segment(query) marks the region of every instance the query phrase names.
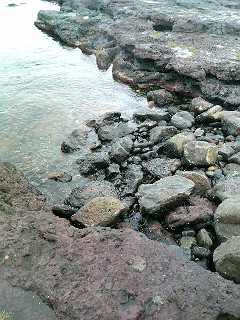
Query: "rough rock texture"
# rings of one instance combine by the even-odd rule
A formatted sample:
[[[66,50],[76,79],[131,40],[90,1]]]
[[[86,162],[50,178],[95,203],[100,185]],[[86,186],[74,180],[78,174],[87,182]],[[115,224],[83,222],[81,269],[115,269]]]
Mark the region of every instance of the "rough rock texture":
[[[20,173],[11,166],[0,163],[1,173],[1,190],[0,194],[1,204],[0,216],[1,220],[0,247],[0,281],[6,280],[12,285],[31,291],[38,295],[54,309],[58,318],[68,320],[78,319],[85,320],[99,320],[103,318],[107,320],[158,319],[166,320],[170,317],[174,320],[184,319],[203,320],[222,319],[226,316],[236,320],[240,315],[240,292],[238,286],[184,259],[165,245],[150,240],[142,234],[129,230],[115,230],[99,228],[89,228],[80,230],[73,227],[65,220],[52,215],[47,205],[38,199]]]
[[[236,176],[229,175],[231,176],[227,177],[225,181],[217,183],[213,188],[208,191],[208,195],[210,199],[217,202],[221,202],[231,197],[237,195],[235,196],[240,195],[240,175],[238,174],[234,175]]]
[[[97,197],[109,197],[107,196],[119,198],[118,197],[117,192],[113,184],[109,182],[105,181],[101,182],[95,181],[93,181],[78,187],[73,190],[72,191],[70,195],[66,198],[65,202],[70,206],[79,208],[83,206],[88,202]]]
[[[205,174],[203,173],[205,172],[197,171],[178,171],[177,174],[181,176],[191,180],[195,183],[195,187],[194,188],[193,193],[197,195],[204,195],[208,189],[209,190],[211,187],[211,185],[209,180]]]
[[[160,217],[165,210],[167,209],[176,207],[189,197],[194,187],[194,183],[190,180],[182,177],[176,176],[163,178],[152,184],[143,184],[139,186],[138,193],[139,203],[141,210],[149,214],[154,215]]]
[[[159,178],[163,178],[169,176],[171,176],[177,169],[181,164],[180,160],[176,159],[168,160],[157,158],[150,160],[143,163],[143,167],[145,170],[147,172],[151,174],[155,177],[159,179]]]
[[[61,146],[61,150],[66,153],[70,153],[81,149],[84,145],[87,139],[87,135],[90,130],[87,128],[81,128],[73,131],[62,144]]]
[[[101,169],[103,169],[109,166],[109,158],[108,153],[104,152],[94,152],[96,153],[91,153],[83,154],[79,157],[78,157],[77,161],[76,161],[79,167],[79,171],[83,174],[85,175],[93,173],[98,170]]]
[[[193,133],[189,132],[185,133],[185,132],[172,136],[166,143],[166,148],[165,152],[170,156],[173,157],[177,156],[178,157],[182,156],[182,155],[184,151],[184,145],[187,144],[187,143],[195,140],[195,137]]]
[[[233,236],[240,236],[240,212],[239,208],[240,204],[240,196],[234,196],[227,199],[220,204],[216,210],[214,216],[214,220],[215,230],[217,235],[221,241],[224,241],[231,238]]]
[[[60,12],[50,11],[40,11],[35,24],[40,28],[58,35],[65,42],[70,45],[80,47],[84,52],[93,53],[97,56],[97,65],[108,68],[113,62],[113,75],[122,81],[139,88],[148,88],[152,86],[159,89],[166,89],[175,93],[205,98],[232,108],[236,108],[240,105],[239,68],[239,55],[240,49],[238,40],[240,27],[239,10],[239,2],[234,0],[229,1],[225,0],[216,1],[204,0],[181,1],[175,0],[154,1],[122,0],[117,1],[103,0],[86,0],[82,1],[74,0],[59,1],[62,7]],[[172,97],[164,94],[159,104],[172,103]]]
[[[184,150],[184,156],[185,160],[188,165],[201,166],[206,166],[214,164],[217,160],[218,150],[216,146],[207,142],[201,141],[193,141],[186,144],[185,143]]]
[[[120,215],[124,214],[128,210],[127,206],[123,204],[120,200],[112,197],[97,197],[87,203],[76,212],[71,218],[72,222],[78,223],[86,227],[101,226],[103,227],[108,226],[114,223]]]
[[[225,112],[222,112],[221,119],[223,124],[223,128],[227,133],[235,136],[240,135],[240,112],[236,111],[236,112],[223,111]]]
[[[189,112],[185,111],[180,111],[178,112],[172,116],[171,120],[171,124],[177,128],[180,129],[184,129],[191,128],[194,122],[194,118]]]
[[[219,273],[223,276],[228,279],[230,279],[237,283],[240,283],[240,267],[239,269],[240,261],[240,236],[236,237],[233,237],[228,240],[220,245],[214,252],[213,256],[213,260],[217,271]]]

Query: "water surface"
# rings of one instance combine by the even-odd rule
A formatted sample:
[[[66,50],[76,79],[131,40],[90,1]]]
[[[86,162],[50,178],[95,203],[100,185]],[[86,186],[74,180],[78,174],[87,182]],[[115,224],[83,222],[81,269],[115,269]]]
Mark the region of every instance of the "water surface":
[[[87,119],[100,115],[107,111],[118,110],[128,114],[146,104],[144,97],[139,96],[128,87],[113,80],[111,70],[104,72],[98,70],[96,65],[94,56],[85,55],[77,48],[71,48],[53,39],[48,35],[37,29],[34,24],[38,11],[42,9],[51,10],[59,10],[58,5],[50,2],[38,0],[23,0],[11,1],[1,0],[0,5],[0,109],[0,159],[14,163],[39,189],[47,194],[52,204],[66,196],[71,188],[77,185],[80,176],[75,178],[70,184],[60,184],[48,179],[48,175],[65,171],[71,171],[75,159],[74,155],[65,155],[60,150],[60,145],[67,135]],[[16,4],[16,6],[8,6],[8,4]]]

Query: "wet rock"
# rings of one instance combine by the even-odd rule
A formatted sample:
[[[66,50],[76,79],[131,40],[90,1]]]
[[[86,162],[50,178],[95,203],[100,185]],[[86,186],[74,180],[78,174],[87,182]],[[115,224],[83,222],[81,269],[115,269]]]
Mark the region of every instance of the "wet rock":
[[[62,144],[61,147],[62,152],[67,153],[69,153],[82,149],[82,148],[86,142],[88,134],[90,130],[87,128],[81,128],[73,131],[68,137]]]
[[[76,214],[77,209],[76,207],[72,207],[64,204],[60,205],[57,205],[52,208],[52,210],[53,214],[54,214],[59,217],[69,219],[75,212]]]
[[[70,174],[63,172],[65,173],[57,174],[49,176],[49,180],[50,179],[61,182],[66,183],[66,182],[70,182],[72,180],[72,176]]]
[[[101,127],[108,125],[113,125],[118,123],[122,120],[120,112],[106,112],[105,114],[100,117],[96,119],[92,120],[87,120],[86,123],[87,126],[94,128],[97,130]]]
[[[212,107],[208,110],[204,112],[197,116],[196,121],[199,122],[203,123],[207,123],[215,121],[219,121],[221,120],[222,112],[223,108],[221,106],[217,105],[213,107]]]
[[[151,220],[148,220],[143,230],[144,233],[149,239],[157,241],[164,243],[168,245],[176,246],[176,242],[173,238],[170,232],[166,231],[163,227],[158,221],[149,219]]]
[[[0,163],[1,179],[10,186],[10,196],[13,201],[11,206],[12,214],[0,210],[1,224],[0,240],[1,254],[0,264],[1,270],[0,277],[1,285],[6,279],[11,286],[24,288],[24,290],[37,292],[46,303],[52,306],[57,318],[68,320],[79,319],[84,320],[104,317],[108,320],[116,320],[123,314],[126,319],[133,319],[137,317],[166,320],[172,315],[177,319],[198,319],[200,314],[207,318],[220,319],[219,313],[238,318],[240,317],[239,307],[240,295],[238,286],[222,278],[213,273],[207,272],[193,263],[182,258],[169,247],[159,242],[150,240],[141,233],[127,229],[115,230],[108,228],[88,228],[80,230],[73,227],[64,219],[60,219],[52,214],[47,204],[37,199],[30,186],[17,170]],[[5,196],[0,192],[0,199]],[[172,296],[170,304],[168,298]],[[30,305],[27,303],[24,310]]]
[[[209,260],[212,256],[212,254],[211,250],[208,249],[204,247],[194,246],[193,246],[191,250],[192,254],[195,258],[201,259],[205,259]]]
[[[156,90],[148,92],[147,97],[148,101],[153,101],[160,107],[164,107],[162,106],[168,105],[172,103],[173,103],[174,99],[171,93],[166,90],[162,89],[158,90]]]
[[[202,229],[198,232],[197,237],[197,242],[200,247],[203,247],[209,249],[213,246],[213,242],[208,233],[206,230],[207,229]]]
[[[147,109],[147,110],[135,112],[133,115],[133,119],[137,122],[143,123],[145,121],[154,121],[158,122],[163,120],[167,120],[169,119],[169,115],[167,111],[162,109],[158,109],[154,110]],[[147,122],[145,125],[146,126],[150,129],[152,128],[150,127]],[[151,126],[156,126],[156,124],[152,122]]]
[[[240,195],[240,176],[238,175],[234,176],[227,176],[225,181],[217,183],[214,187],[207,192],[209,198],[216,202],[221,202],[231,197],[237,195],[235,196]]]
[[[192,256],[191,249],[183,247],[180,247],[176,245],[170,245],[169,247],[173,249],[174,251],[185,259],[189,261],[193,260],[192,259]]]
[[[168,214],[165,219],[165,225],[169,228],[173,230],[177,230],[182,229],[188,227],[194,227],[202,223],[210,221],[213,217],[214,213],[214,208],[210,202],[207,199],[195,197],[196,198],[191,198],[190,205],[188,206],[181,206],[176,209]]]
[[[177,130],[175,127],[171,126],[158,126],[150,130],[150,141],[154,142],[152,143],[157,143],[161,142],[170,138],[176,134]]]
[[[194,191],[193,189],[193,194],[200,195],[204,195],[208,189],[209,190],[211,187],[211,185],[209,180],[206,176],[203,171],[177,171],[177,173],[176,174],[189,179],[193,181],[195,184]]]
[[[111,159],[116,162],[119,163],[123,162],[129,156],[133,146],[133,142],[131,138],[127,136],[125,136],[125,137],[114,140],[110,154]]]
[[[109,156],[107,152],[93,152],[89,153],[80,155],[76,161],[79,167],[79,171],[84,175],[92,174],[98,170],[107,168],[109,165]]]
[[[200,97],[199,97],[192,99],[190,106],[189,105],[189,110],[198,114],[203,112],[213,107],[213,104],[206,101]]]
[[[236,111],[223,111],[221,116],[221,120],[223,125],[223,130],[229,134],[235,136],[240,135],[240,112]]]
[[[75,207],[79,208],[83,206],[88,202],[97,197],[113,197],[118,198],[118,196],[115,188],[113,184],[109,182],[105,181],[101,182],[95,181],[94,182],[84,183],[80,186],[72,190],[69,196],[65,199],[65,203],[73,207]]]
[[[233,162],[238,164],[239,166],[240,164],[240,152],[237,153],[232,155],[229,159],[230,162]]]
[[[178,129],[185,129],[190,128],[192,127],[194,122],[194,118],[189,112],[185,111],[180,111],[178,112],[172,116],[171,120],[171,124],[177,128]]]
[[[234,196],[227,199],[220,204],[216,210],[214,216],[214,225],[216,233],[220,241],[224,241],[229,239],[233,236],[240,236],[240,196]]]
[[[115,125],[107,125],[100,127],[99,132],[98,130],[98,135],[101,141],[110,141],[114,139],[119,138],[125,137],[125,136],[134,132],[134,126],[129,124],[130,123],[124,123],[120,122],[119,124]]]
[[[128,207],[116,198],[110,197],[97,197],[87,203],[76,212],[71,218],[74,223],[78,223],[86,227],[100,226],[104,227],[112,224],[122,215],[128,211]]]
[[[141,163],[145,171],[153,176],[158,179],[173,175],[176,170],[181,166],[181,164],[180,160],[176,159],[169,160],[158,158],[157,158]]]
[[[207,166],[212,165],[216,162],[218,153],[218,150],[216,146],[212,144],[202,141],[193,141],[184,145],[184,158],[185,160],[188,165],[201,166]]]
[[[134,164],[130,164],[127,168],[123,175],[123,189],[121,193],[122,196],[130,195],[134,194],[137,190],[138,186],[142,183],[143,178],[143,174],[141,166]]]
[[[190,180],[185,178],[176,176],[169,177],[163,178],[156,182],[152,184],[143,184],[139,186],[138,193],[139,204],[142,211],[146,212],[148,214],[154,215],[157,217],[161,217],[164,212],[165,211],[175,207],[184,202],[190,195],[194,187],[194,183]]]
[[[213,259],[215,266],[217,272],[224,278],[232,280],[237,283],[240,283],[240,270],[239,266],[240,264],[240,236],[236,236],[238,237],[233,237],[228,240],[220,245],[220,246],[216,248],[213,254]]]
[[[175,135],[168,140],[166,142],[166,147],[165,151],[169,156],[174,157],[180,157],[183,155],[184,149],[184,145],[191,141],[195,141],[195,137],[193,133],[189,132],[180,133],[176,135]]]

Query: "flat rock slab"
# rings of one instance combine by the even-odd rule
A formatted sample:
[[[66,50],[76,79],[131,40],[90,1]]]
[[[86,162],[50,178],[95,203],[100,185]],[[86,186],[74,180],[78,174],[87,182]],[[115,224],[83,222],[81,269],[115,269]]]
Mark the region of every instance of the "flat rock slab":
[[[149,214],[159,217],[167,210],[174,208],[183,203],[190,195],[194,187],[194,183],[190,180],[186,178],[178,176],[173,176],[169,177],[163,178],[152,184],[145,184],[140,185],[138,190],[138,194],[139,203],[141,210]]]
[[[3,320],[27,320],[25,319],[32,320],[56,320],[58,319],[55,314],[53,310],[51,309],[45,304],[42,301],[35,293],[26,291],[20,288],[13,287],[5,281],[1,281],[0,290],[0,319]]]
[[[0,191],[1,210],[0,215],[1,222],[0,243],[0,283],[7,280],[11,286],[16,286],[36,292],[46,303],[52,306],[58,319],[71,320],[77,319],[86,320],[131,320],[136,319],[167,320],[171,319],[175,320],[184,319],[199,320],[203,318],[207,320],[228,318],[235,319],[240,318],[240,291],[239,286],[210,272],[205,270],[194,263],[187,261],[165,245],[148,239],[143,234],[129,230],[114,230],[107,228],[89,228],[80,230],[70,226],[68,222],[53,215],[46,203],[38,200],[22,175],[13,167],[0,162],[1,180],[9,188],[7,201],[5,191]]]

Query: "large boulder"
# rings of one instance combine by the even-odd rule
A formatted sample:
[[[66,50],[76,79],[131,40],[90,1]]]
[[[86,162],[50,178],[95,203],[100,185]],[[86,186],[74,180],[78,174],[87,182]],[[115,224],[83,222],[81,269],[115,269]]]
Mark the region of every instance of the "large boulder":
[[[0,284],[7,280],[11,286],[21,288],[35,296],[39,295],[44,302],[51,306],[59,319],[72,320],[77,319],[108,320],[153,319],[151,320],[186,319],[198,320],[202,317],[207,320],[218,319],[238,319],[240,315],[240,296],[239,287],[233,283],[220,277],[181,257],[167,246],[156,241],[149,240],[141,233],[127,229],[115,230],[108,228],[88,228],[80,230],[72,226],[65,220],[52,215],[49,206],[37,198],[26,181],[19,172],[10,166],[6,166],[0,163],[1,175],[1,182],[9,187],[9,192],[0,191],[0,199],[5,206],[1,205],[0,217],[1,221],[0,246],[1,257],[0,262]],[[41,319],[43,313],[36,317]]]
[[[240,236],[240,195],[238,195],[229,198],[222,202],[218,207],[215,212],[214,217],[214,224],[216,233],[221,242],[231,238],[233,236]]]
[[[189,197],[194,187],[194,183],[190,180],[179,176],[171,176],[159,180],[152,184],[143,184],[139,186],[138,193],[139,204],[142,211],[146,212],[148,214],[154,215],[159,218],[165,211],[176,207]]]
[[[193,141],[184,145],[184,158],[187,164],[191,166],[198,166],[202,167],[203,166],[207,166],[215,164],[216,160],[217,160],[218,150],[216,146],[207,142],[203,141]]]
[[[81,225],[85,227],[102,226],[103,227],[108,226],[112,224],[122,215],[127,212],[128,207],[121,202],[121,201],[116,198],[110,197],[99,197],[93,199],[78,210],[71,218],[72,221]]]
[[[237,283],[240,283],[240,267],[239,269],[240,263],[240,236],[236,236],[238,237],[233,237],[228,240],[220,245],[214,252],[213,255],[213,260],[215,265],[216,271],[220,274],[225,278],[232,280]]]

